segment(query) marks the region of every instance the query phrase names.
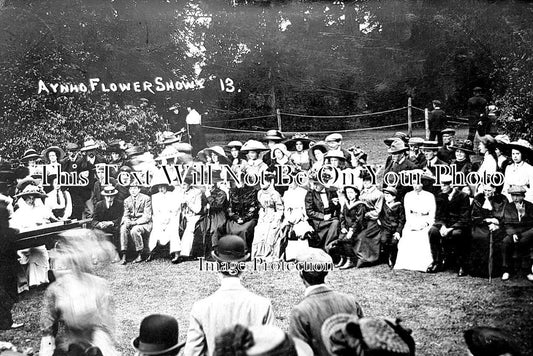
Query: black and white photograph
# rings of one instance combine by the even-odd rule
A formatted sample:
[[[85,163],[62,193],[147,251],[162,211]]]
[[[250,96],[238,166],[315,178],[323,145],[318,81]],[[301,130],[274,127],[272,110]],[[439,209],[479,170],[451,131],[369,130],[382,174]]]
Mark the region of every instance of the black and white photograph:
[[[533,2],[520,0],[34,0],[0,0],[0,356],[441,356],[533,356]]]

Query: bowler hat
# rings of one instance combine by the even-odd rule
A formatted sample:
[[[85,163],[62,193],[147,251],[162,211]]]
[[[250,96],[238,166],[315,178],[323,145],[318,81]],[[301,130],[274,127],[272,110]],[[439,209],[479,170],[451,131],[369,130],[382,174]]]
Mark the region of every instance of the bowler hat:
[[[239,262],[244,261],[248,259],[249,255],[246,251],[247,246],[245,241],[240,237],[236,235],[226,235],[221,238],[218,243],[218,250],[212,252],[212,256],[219,262]]]
[[[391,154],[395,154],[407,151],[409,149],[408,148],[403,140],[399,139],[395,139],[391,144],[387,152]]]
[[[179,326],[177,320],[173,317],[161,314],[153,314],[144,318],[141,323],[140,326],[139,336],[132,340],[132,346],[142,355],[161,355],[169,353],[173,351],[176,353],[184,346],[184,342],[180,343],[178,342],[179,334]]]

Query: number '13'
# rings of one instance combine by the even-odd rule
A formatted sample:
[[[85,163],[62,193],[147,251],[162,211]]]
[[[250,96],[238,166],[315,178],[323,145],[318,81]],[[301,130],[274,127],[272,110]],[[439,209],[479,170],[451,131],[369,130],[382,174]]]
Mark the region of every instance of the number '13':
[[[219,79],[220,86],[222,91],[225,91],[231,93],[235,91],[235,88],[233,80],[230,78],[226,78],[225,80],[221,79]]]

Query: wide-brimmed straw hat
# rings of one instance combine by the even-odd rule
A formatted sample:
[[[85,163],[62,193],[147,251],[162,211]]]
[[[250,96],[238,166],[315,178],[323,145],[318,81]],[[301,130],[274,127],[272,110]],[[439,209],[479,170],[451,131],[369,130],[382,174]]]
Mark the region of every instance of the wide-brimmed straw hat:
[[[519,139],[516,141],[511,142],[506,146],[510,149],[514,149],[519,151],[526,157],[522,157],[524,158],[533,156],[533,148],[532,148],[530,143],[527,141],[523,139]]]
[[[118,194],[118,190],[113,186],[111,185],[106,185],[108,186],[104,186],[103,189],[100,194],[103,196],[114,196]]]
[[[38,154],[36,150],[32,149],[29,149],[25,151],[21,159],[20,160],[24,162],[31,160],[35,160],[41,157],[42,156]]]
[[[290,151],[296,151],[296,144],[297,142],[301,142],[304,150],[308,149],[312,141],[307,135],[303,134],[295,134],[292,138],[285,142],[286,148]]]
[[[391,144],[387,152],[391,154],[395,154],[405,152],[409,149],[406,145],[404,141],[400,139],[395,139]]]
[[[43,151],[43,156],[45,160],[48,160],[48,154],[51,152],[55,152],[57,157],[57,161],[58,161],[62,160],[65,155],[65,153],[60,147],[56,146],[50,146]]]
[[[170,184],[168,179],[166,175],[162,169],[161,169],[155,173],[154,176],[151,181],[151,185],[150,190],[151,194],[156,194],[158,191],[159,186],[166,186],[168,191],[173,191],[175,187],[171,184]]]
[[[79,150],[82,151],[82,152],[94,150],[98,149],[100,147],[93,138],[87,138],[84,142],[83,147]]]
[[[206,152],[207,153],[214,154],[218,156],[219,160],[220,163],[225,164],[229,164],[230,162],[229,158],[227,157],[226,153],[223,148],[224,147],[218,146],[214,146],[204,149]]]
[[[245,152],[252,151],[265,151],[269,149],[262,143],[256,140],[249,140],[241,147],[241,151]]]
[[[247,248],[246,243],[242,238],[236,235],[226,235],[221,238],[218,243],[218,247],[217,251],[213,251],[212,255],[217,261],[222,262],[239,262],[244,261],[248,259],[249,255],[246,251]]]
[[[329,150],[329,148],[325,142],[321,141],[310,145],[308,152],[309,156],[312,161],[316,161],[316,156],[315,158],[314,150],[318,149],[324,153],[327,153]]]
[[[184,346],[185,342],[179,343],[179,326],[177,321],[173,316],[158,314],[152,314],[143,319],[140,326],[139,336],[132,340],[132,347],[141,355],[162,355],[178,351]]]
[[[15,198],[29,196],[34,196],[39,198],[43,198],[47,196],[37,185],[29,184],[22,190],[22,191],[14,196]]]

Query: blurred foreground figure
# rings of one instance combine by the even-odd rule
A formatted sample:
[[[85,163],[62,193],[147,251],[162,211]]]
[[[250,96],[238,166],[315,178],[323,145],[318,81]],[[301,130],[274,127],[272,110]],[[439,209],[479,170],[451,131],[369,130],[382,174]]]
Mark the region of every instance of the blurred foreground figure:
[[[464,337],[469,350],[473,356],[520,356],[521,354],[517,346],[509,335],[500,329],[489,327],[475,327],[475,328],[464,331]]]
[[[113,306],[109,286],[105,280],[93,274],[92,267],[94,263],[112,260],[116,255],[113,245],[103,238],[99,238],[92,230],[79,229],[65,232],[58,243],[55,250],[50,253],[53,260],[53,269],[56,280],[48,288],[45,294],[40,323],[43,336],[41,342],[39,356],[65,355],[71,344],[88,344],[99,348],[103,356],[119,355],[115,349],[112,335],[113,327],[112,317]],[[58,336],[58,330],[59,320],[65,327],[65,334]]]

